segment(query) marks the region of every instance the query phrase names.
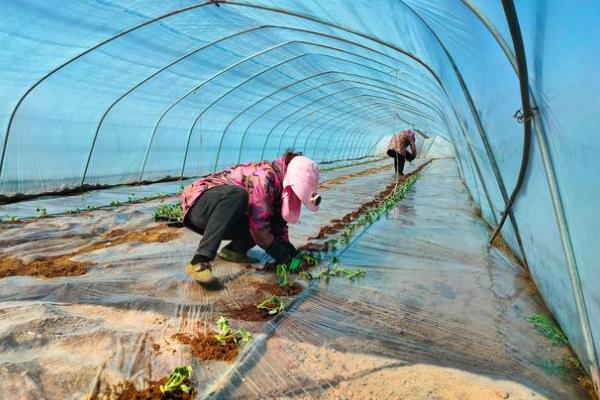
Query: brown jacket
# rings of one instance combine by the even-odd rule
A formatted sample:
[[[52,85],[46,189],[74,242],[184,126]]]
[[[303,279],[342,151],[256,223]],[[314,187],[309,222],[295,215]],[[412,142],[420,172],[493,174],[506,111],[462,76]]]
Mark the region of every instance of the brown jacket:
[[[406,148],[410,145],[412,155],[416,157],[417,153],[416,146],[415,131],[408,129],[410,130],[405,130],[393,136],[388,146],[388,150],[392,150],[396,151],[399,155],[404,156],[406,155]]]

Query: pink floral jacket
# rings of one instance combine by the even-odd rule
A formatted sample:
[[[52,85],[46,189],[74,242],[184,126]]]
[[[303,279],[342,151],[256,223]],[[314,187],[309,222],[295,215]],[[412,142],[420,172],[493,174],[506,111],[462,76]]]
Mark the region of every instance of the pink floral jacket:
[[[408,129],[410,130],[405,130],[393,136],[388,146],[388,150],[393,150],[403,156],[407,155],[406,154],[406,148],[410,145],[411,149],[411,153],[416,157],[417,153],[416,150],[416,146],[415,131]]]
[[[282,157],[272,162],[264,161],[237,165],[220,172],[199,179],[184,189],[181,195],[184,221],[189,210],[203,193],[207,190],[220,185],[234,185],[244,188],[250,197],[247,211],[250,233],[257,244],[263,248],[269,247],[274,239],[285,241],[289,241],[287,224],[281,215],[283,186],[283,180],[286,168],[284,158]]]

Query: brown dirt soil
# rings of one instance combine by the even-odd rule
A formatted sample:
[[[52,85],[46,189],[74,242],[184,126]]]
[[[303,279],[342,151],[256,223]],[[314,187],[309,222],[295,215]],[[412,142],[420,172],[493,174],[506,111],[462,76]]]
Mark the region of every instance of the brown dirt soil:
[[[229,343],[225,345],[220,345],[214,337],[214,333],[210,332],[210,333],[197,332],[195,337],[193,337],[185,333],[178,333],[171,336],[171,339],[175,340],[182,344],[190,345],[192,355],[204,361],[211,360],[232,361],[240,351],[237,345],[233,343]]]
[[[126,231],[122,229],[114,229],[108,232],[103,235],[103,240],[93,243],[78,250],[76,254],[84,253],[125,243],[132,242],[153,243],[157,242],[162,243],[170,241],[175,239],[181,235],[182,231],[178,229],[169,227],[164,225],[157,225],[138,231]]]
[[[29,263],[25,263],[21,258],[10,257],[0,254],[0,278],[11,276],[34,276],[52,278],[62,276],[79,276],[85,274],[88,266],[94,264],[89,262],[78,262],[70,259],[71,255],[50,257],[46,257],[33,261]]]
[[[161,225],[157,225],[140,231],[125,231],[121,229],[114,229],[106,233],[101,241],[82,247],[71,253],[59,256],[43,257],[37,260],[27,263],[20,258],[7,256],[0,253],[0,278],[11,276],[37,276],[51,278],[63,276],[79,276],[87,273],[87,267],[94,264],[91,262],[80,262],[70,259],[75,256],[96,250],[109,247],[128,242],[136,242],[149,243],[158,242],[162,243],[170,241],[180,236],[182,232],[176,228],[172,228]]]
[[[175,400],[191,400],[195,398],[196,391],[193,389],[187,394],[180,391],[173,393],[162,394],[160,390],[160,385],[164,385],[168,381],[168,377],[165,377],[158,381],[148,381],[146,384],[147,388],[143,389],[137,389],[132,382],[126,381],[112,386],[106,389],[104,393],[91,397],[90,400]],[[185,384],[191,386],[189,381],[185,380]]]
[[[373,174],[381,172],[392,168],[392,165],[387,165],[380,167],[375,167],[363,170],[345,175],[339,176],[321,183],[319,186],[320,189],[327,189],[331,187],[339,184],[347,180],[355,177],[359,177]]]
[[[395,181],[391,183],[382,191],[375,196],[374,199],[361,205],[359,208],[347,214],[340,219],[334,219],[329,224],[322,226],[317,235],[309,238],[309,240],[322,239],[329,235],[338,233],[340,231],[344,228],[346,224],[356,219],[357,217],[380,204],[388,197],[392,194],[397,185],[401,184],[413,175],[417,174],[432,161],[428,161],[411,173],[401,176]],[[377,172],[388,167],[382,167],[380,168],[374,168],[378,170]]]
[[[257,309],[256,304],[245,304],[236,308],[232,308],[227,310],[222,313],[234,319],[246,321],[266,321],[274,317],[274,315],[269,315],[267,311]]]
[[[277,283],[273,282],[263,282],[256,284],[257,288],[272,295],[281,296],[294,296],[300,293],[304,288],[300,285],[296,283],[285,287],[280,287]]]

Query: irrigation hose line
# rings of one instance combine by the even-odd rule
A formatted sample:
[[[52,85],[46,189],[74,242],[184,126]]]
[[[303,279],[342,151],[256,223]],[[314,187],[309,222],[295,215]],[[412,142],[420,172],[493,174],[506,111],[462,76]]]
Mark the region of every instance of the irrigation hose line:
[[[534,111],[531,106],[529,94],[528,71],[522,36],[517,14],[514,5],[513,0],[502,0],[503,7],[513,42],[513,45],[518,66],[518,73],[522,103],[522,113],[518,111],[515,115],[518,121],[524,123],[524,138],[522,159],[517,182],[506,205],[505,209],[501,214],[501,220],[491,236],[489,243],[491,244],[499,233],[503,226],[507,217],[510,213],[515,200],[523,184],[529,161],[532,126],[532,121]]]

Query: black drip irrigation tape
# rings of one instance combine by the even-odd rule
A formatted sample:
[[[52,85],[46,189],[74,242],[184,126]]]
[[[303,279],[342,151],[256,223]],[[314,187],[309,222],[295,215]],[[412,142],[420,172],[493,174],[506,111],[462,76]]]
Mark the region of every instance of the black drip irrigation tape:
[[[297,295],[287,307],[285,312],[277,315],[276,317],[267,323],[265,328],[261,334],[255,336],[253,340],[246,345],[236,360],[218,380],[202,393],[197,396],[195,400],[227,400],[233,397],[236,390],[245,380],[245,375],[253,369],[261,359],[266,349],[267,342],[273,335],[277,328],[286,318],[300,307],[313,293],[316,287],[319,283],[321,279],[312,279],[300,294]],[[376,219],[362,229],[358,234],[354,235],[348,243],[334,255],[329,260],[335,260],[354,244],[373,225],[380,219]],[[329,261],[329,265],[335,264],[333,261]],[[395,192],[396,187],[391,193]]]

